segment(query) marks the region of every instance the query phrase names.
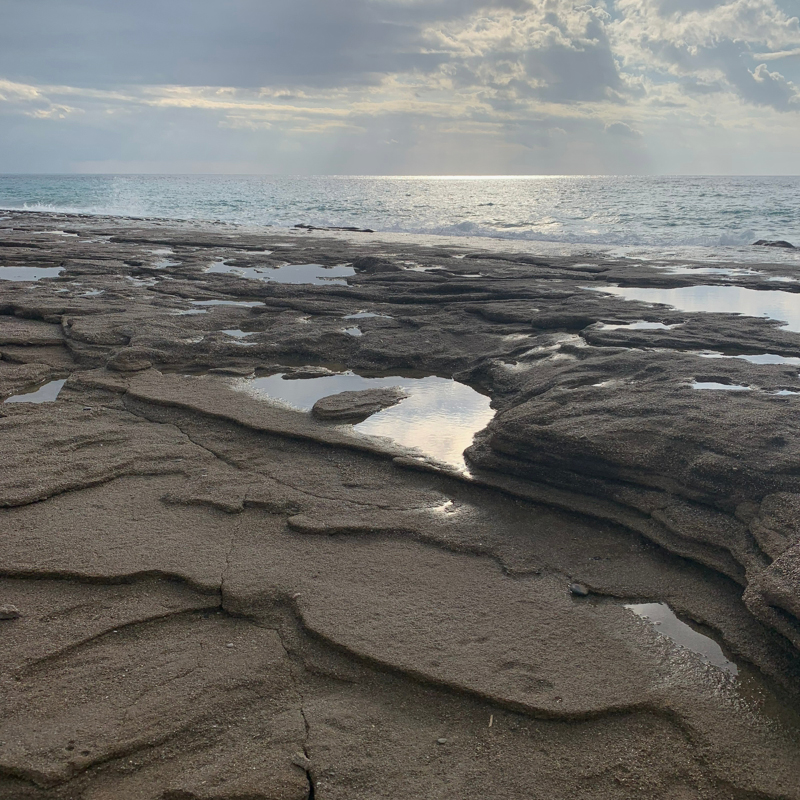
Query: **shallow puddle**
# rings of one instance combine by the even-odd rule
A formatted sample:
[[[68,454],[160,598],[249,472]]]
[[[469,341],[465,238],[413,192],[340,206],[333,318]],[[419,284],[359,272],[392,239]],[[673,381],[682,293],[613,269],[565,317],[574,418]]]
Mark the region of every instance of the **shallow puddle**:
[[[742,385],[731,384],[727,384],[716,382],[698,382],[696,381],[691,383],[691,388],[698,390],[735,391],[733,392],[744,391],[752,391],[751,387]]]
[[[225,329],[220,332],[222,332],[229,336],[239,339],[241,339],[255,335],[255,332],[246,332],[239,329]]]
[[[61,230],[46,230],[42,231],[32,231],[29,233],[36,235],[55,235],[67,237],[78,237],[78,233],[72,233]]]
[[[363,333],[360,328],[356,326],[357,327],[351,327],[344,329],[344,332],[349,335],[355,337],[362,337]]]
[[[3,403],[37,403],[54,402],[57,398],[67,379],[62,379],[50,382],[42,386],[34,392],[12,396],[6,399]]]
[[[738,667],[727,658],[717,642],[680,620],[666,603],[625,604],[627,609],[653,626],[657,633],[670,639],[678,645],[695,653],[708,663],[721,669],[734,676],[738,675]]]
[[[252,332],[245,332],[239,329],[227,329],[220,331],[223,333],[233,338],[236,345],[243,346],[257,346],[258,342],[251,342],[245,341],[247,338],[256,335]]]
[[[280,401],[300,410],[309,411],[317,400],[339,392],[392,387],[401,387],[409,396],[396,405],[378,412],[354,426],[355,430],[368,435],[387,437],[405,447],[414,448],[437,460],[467,471],[463,451],[471,445],[474,434],[486,426],[494,415],[489,398],[454,380],[432,376],[423,378],[396,376],[365,378],[350,372],[335,375],[304,379],[286,379],[280,374],[243,381],[236,387],[255,395]]]
[[[229,306],[248,307],[248,308],[264,306],[264,302],[254,301],[238,301],[216,300],[205,300],[203,301],[190,301],[192,305],[200,307],[225,306]],[[189,312],[179,312],[182,313],[191,313]]]
[[[288,284],[339,285],[347,286],[346,278],[356,275],[354,267],[340,265],[331,267],[315,264],[286,265],[278,267],[241,267],[229,265],[222,260],[211,265],[205,272],[212,273],[231,274],[251,279]]]
[[[666,266],[655,265],[659,268],[663,269],[670,274],[681,275],[718,275],[722,277],[755,276],[763,275],[760,271],[748,268],[727,268],[705,267],[677,266]]]
[[[694,353],[702,358],[719,358],[726,359],[735,358],[744,360],[757,365],[781,365],[800,366],[800,358],[796,357],[787,357],[774,354],[734,355],[726,355],[722,353],[714,351],[703,351]]]
[[[23,282],[32,282],[47,278],[54,278],[60,275],[64,270],[62,267],[55,267],[51,268],[41,267],[0,267],[0,280],[16,281]]]
[[[663,289],[609,286],[604,288],[586,287],[591,290],[615,295],[627,300],[632,300],[655,304],[666,304],[685,312],[709,312],[738,314],[756,317],[765,317],[783,322],[789,331],[800,332],[800,295],[774,290],[762,291],[735,286],[700,285],[700,286]]]
[[[392,319],[392,317],[388,315],[371,312],[359,312],[342,317],[342,319],[347,320],[359,319],[372,318],[381,318]]]
[[[636,321],[638,322],[619,324],[600,324],[594,329],[599,330],[670,330],[683,324],[681,323],[667,324],[656,322]]]

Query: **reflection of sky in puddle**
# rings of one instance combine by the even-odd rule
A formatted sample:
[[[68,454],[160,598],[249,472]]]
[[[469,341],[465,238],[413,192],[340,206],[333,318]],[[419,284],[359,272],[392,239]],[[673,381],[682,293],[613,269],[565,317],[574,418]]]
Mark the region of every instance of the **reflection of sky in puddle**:
[[[616,295],[628,300],[666,304],[685,312],[708,312],[742,314],[749,316],[764,316],[787,323],[787,330],[800,332],[800,295],[772,290],[762,291],[735,286],[721,286],[701,285],[701,286],[661,289],[609,286],[601,289],[594,287],[587,287],[593,290]]]
[[[757,365],[772,365],[777,364],[781,365],[800,366],[800,358],[794,357],[787,357],[774,354],[738,355],[726,355],[722,353],[714,351],[695,352],[695,354],[703,358],[724,359],[736,358],[744,360]]]
[[[696,390],[735,391],[733,392],[747,391],[751,391],[751,387],[742,385],[731,384],[727,384],[716,382],[698,382],[696,381],[691,383],[692,388]]]
[[[646,603],[644,604],[632,604],[624,606],[642,619],[653,625],[656,632],[670,639],[678,645],[695,653],[708,663],[724,670],[734,676],[738,674],[738,669],[736,665],[726,658],[720,646],[711,638],[697,631],[689,625],[679,620],[667,604],[663,603]]]
[[[363,335],[363,333],[360,328],[356,326],[357,327],[351,327],[344,329],[344,332],[349,335],[355,337],[359,337]]]
[[[51,268],[41,267],[0,267],[0,280],[18,281],[25,282],[37,281],[46,278],[55,278],[64,271],[62,267],[55,267]]]
[[[130,276],[126,276],[126,280],[130,281],[132,283],[137,286],[144,287],[149,287],[155,285],[158,281],[158,279],[154,277],[148,278],[137,278]]]
[[[249,342],[243,340],[247,338],[256,334],[252,332],[245,332],[239,329],[226,329],[221,332],[235,339],[235,344],[242,346],[256,346],[258,342]]]
[[[231,337],[240,339],[255,335],[255,332],[245,332],[239,329],[225,329],[221,331]]]
[[[717,275],[725,277],[744,276],[757,276],[762,274],[760,271],[747,268],[727,268],[705,267],[673,266],[666,266],[656,265],[670,274],[681,275]]]
[[[637,322],[621,324],[601,324],[596,327],[597,330],[670,330],[682,324],[683,323],[666,324],[659,322],[655,322],[637,321]]]
[[[392,317],[388,315],[371,312],[360,312],[344,316],[342,319],[347,320],[355,319],[376,318],[384,318],[391,319]]]
[[[67,379],[60,379],[46,384],[35,391],[30,393],[12,396],[6,399],[4,403],[35,403],[54,402],[57,398]]]
[[[246,381],[236,387],[281,401],[301,410],[310,410],[316,401],[324,397],[346,391],[357,391],[375,388],[400,387],[410,395],[398,404],[374,414],[354,427],[359,432],[370,435],[387,437],[405,447],[415,448],[436,459],[466,470],[462,452],[471,445],[474,434],[487,425],[494,415],[489,405],[490,400],[469,387],[453,380],[439,377],[411,378],[396,376],[377,378],[364,378],[349,372],[320,378],[285,380],[280,374]]]
[[[339,266],[327,267],[316,264],[286,265],[278,267],[241,267],[229,265],[221,261],[211,265],[205,272],[231,274],[257,280],[289,284],[340,285],[346,286],[347,282],[344,278],[355,276],[355,268],[348,266]]]
[[[258,307],[264,305],[264,302],[252,301],[237,301],[215,300],[205,300],[203,301],[190,301],[192,305],[201,307],[220,306]]]

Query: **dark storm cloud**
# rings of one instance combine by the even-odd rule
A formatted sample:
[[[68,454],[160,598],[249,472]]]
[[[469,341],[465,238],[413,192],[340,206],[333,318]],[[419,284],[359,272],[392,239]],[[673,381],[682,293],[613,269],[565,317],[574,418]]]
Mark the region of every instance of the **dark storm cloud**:
[[[429,3],[397,0],[155,0],[121,3],[105,0],[2,0],[2,23],[0,27],[0,74],[12,80],[80,86],[105,86],[131,84],[165,84],[252,87],[275,85],[320,87],[372,83],[388,73],[435,70],[445,59],[445,54],[427,51],[422,31],[425,24],[457,18],[481,8],[521,8],[528,4],[522,0],[433,0]]]

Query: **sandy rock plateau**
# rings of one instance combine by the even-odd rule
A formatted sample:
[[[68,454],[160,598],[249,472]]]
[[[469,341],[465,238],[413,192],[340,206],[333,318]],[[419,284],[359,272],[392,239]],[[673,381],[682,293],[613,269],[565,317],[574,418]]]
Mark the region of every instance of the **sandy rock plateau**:
[[[616,297],[608,288],[735,287],[800,299],[790,266],[775,263],[711,274],[607,257],[565,258],[379,242],[372,233],[248,230],[219,225],[5,212],[0,218],[0,402],[0,475],[0,800],[413,800],[800,799],[800,334],[764,317],[686,311]],[[494,415],[465,453],[467,468],[360,431],[352,424],[412,403],[402,387],[333,392],[312,414],[243,389],[260,376],[281,375],[295,382],[352,373],[364,377],[446,377],[489,397]],[[320,265],[310,282],[287,283],[299,265]]]

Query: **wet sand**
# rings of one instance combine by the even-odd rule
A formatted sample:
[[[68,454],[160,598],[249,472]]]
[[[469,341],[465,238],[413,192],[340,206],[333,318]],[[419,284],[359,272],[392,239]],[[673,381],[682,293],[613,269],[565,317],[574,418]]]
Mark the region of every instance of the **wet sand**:
[[[0,799],[321,800],[531,798],[800,798],[800,335],[796,321],[800,287],[789,264],[648,264],[607,255],[570,257],[381,241],[379,235],[240,230],[230,226],[9,212],[0,217],[0,579]]]

